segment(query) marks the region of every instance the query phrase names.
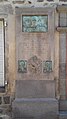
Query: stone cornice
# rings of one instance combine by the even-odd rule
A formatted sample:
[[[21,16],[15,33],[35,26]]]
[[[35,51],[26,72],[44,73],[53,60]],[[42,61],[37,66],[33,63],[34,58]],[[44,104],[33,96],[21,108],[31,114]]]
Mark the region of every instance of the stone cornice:
[[[61,5],[57,6],[57,11],[60,12],[67,12],[67,5]]]
[[[36,7],[32,8],[27,7],[25,8],[17,8],[16,6],[15,11],[16,14],[31,15],[35,15],[33,14],[37,15],[40,14],[38,15],[42,14],[40,15],[48,14],[50,10],[51,13],[52,12],[56,9],[52,7],[45,7],[47,8],[43,7],[38,7],[34,8]]]
[[[67,27],[57,27],[57,31],[60,32],[67,32]]]

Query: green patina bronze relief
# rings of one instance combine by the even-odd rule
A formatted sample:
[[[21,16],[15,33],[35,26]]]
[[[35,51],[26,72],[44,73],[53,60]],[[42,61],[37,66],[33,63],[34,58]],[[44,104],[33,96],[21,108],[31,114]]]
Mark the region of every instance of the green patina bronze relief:
[[[21,73],[27,73],[27,61],[25,60],[19,60],[18,63],[18,71]]]
[[[48,30],[48,16],[47,15],[45,16],[22,16],[22,31],[25,32],[47,32]]]
[[[44,74],[46,72],[51,72],[52,70],[52,61],[43,61],[43,70]]]
[[[39,72],[39,74],[42,73],[42,69],[43,67],[43,71],[44,73],[49,72],[49,73],[52,72],[52,61],[43,61],[43,62],[38,58],[36,57],[38,56],[35,56],[31,57],[28,61],[26,60],[19,60],[18,63],[18,72],[21,73],[27,73],[27,69],[28,67],[28,71],[32,73],[38,74]]]

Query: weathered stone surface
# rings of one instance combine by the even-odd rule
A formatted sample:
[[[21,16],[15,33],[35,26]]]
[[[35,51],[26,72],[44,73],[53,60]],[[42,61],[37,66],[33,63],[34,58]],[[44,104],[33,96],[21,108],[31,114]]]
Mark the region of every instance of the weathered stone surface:
[[[67,10],[67,6],[66,5],[60,6],[62,5],[58,5],[57,8],[58,12],[63,12],[61,11],[66,12]]]
[[[65,79],[61,79],[60,82],[60,96],[66,96],[66,80]]]
[[[43,2],[45,0],[37,0],[37,2]]]
[[[60,111],[67,111],[67,100],[61,100],[59,103]]]
[[[13,110],[13,118],[15,119],[16,118],[20,119],[18,118],[25,118],[23,119],[29,118],[34,119],[32,118],[39,119],[53,119],[51,118],[56,119],[57,119],[58,109],[58,101],[56,99],[46,98],[48,99],[43,98],[39,99],[41,98],[36,99],[37,98],[32,99],[15,99],[15,101],[14,101],[12,106],[13,108],[12,112]]]
[[[10,104],[10,96],[4,96],[3,98],[4,104]]]
[[[67,111],[60,111],[59,118],[60,119],[67,119]]]
[[[35,80],[16,80],[16,88],[15,93],[16,91],[15,97],[18,98],[55,98],[55,81],[47,80],[37,80],[33,79]]]
[[[67,32],[67,27],[57,27],[57,31],[60,32]]]
[[[66,2],[66,0],[60,0],[58,1]]]
[[[0,104],[2,104],[2,97],[0,97]]]
[[[16,52],[15,49],[16,51],[15,44],[16,44],[15,39],[15,34],[16,36],[15,31],[15,15],[11,15],[11,13],[8,17],[8,35],[7,33],[8,37],[9,42],[8,40],[9,43],[7,44],[9,48],[7,49],[9,50],[8,53],[8,69],[9,67],[8,71],[9,69],[8,73],[9,71],[8,76],[9,77],[11,77],[7,79],[10,81],[8,81],[10,86],[8,88],[9,91],[14,92],[15,88],[15,84],[16,74],[16,67],[15,63],[16,65],[15,52]]]
[[[60,33],[60,63],[66,63],[66,33],[64,32],[65,33]]]
[[[66,13],[60,13],[60,17],[59,22],[60,22],[60,26],[62,26],[62,27],[67,25],[66,17]]]
[[[1,115],[0,113],[0,119],[12,119],[7,115],[2,115],[4,114]]]
[[[46,0],[50,2],[50,1],[54,1],[52,0]]]
[[[0,14],[4,14],[2,15],[7,14],[13,14],[13,9],[11,4],[1,4],[0,7]]]
[[[66,98],[66,33],[64,32],[65,33],[60,33],[60,62],[59,66],[60,64],[59,71],[60,83],[59,88],[60,86],[60,97],[62,100],[65,96]],[[60,15],[63,16],[65,14]]]
[[[60,81],[62,79],[66,79],[66,63],[61,63],[60,66]]]

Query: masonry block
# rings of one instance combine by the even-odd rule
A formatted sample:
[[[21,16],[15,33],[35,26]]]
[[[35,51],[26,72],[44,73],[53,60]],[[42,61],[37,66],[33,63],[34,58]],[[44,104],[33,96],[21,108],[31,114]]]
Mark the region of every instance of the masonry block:
[[[67,119],[67,111],[60,111],[59,118],[60,119]]]
[[[5,115],[0,115],[0,119],[11,119],[9,116],[4,114]]]
[[[18,118],[23,119],[34,119],[32,118],[37,119],[50,119],[54,118],[52,119],[57,119],[58,113],[58,101],[56,99],[46,98],[35,98],[27,99],[21,98],[23,99],[15,99],[12,105],[13,119],[20,119]]]
[[[59,104],[60,107],[60,111],[64,111],[67,112],[67,100],[61,100]]]
[[[16,88],[15,93],[16,91],[15,97],[18,98],[55,98],[55,81],[53,80],[16,80]]]

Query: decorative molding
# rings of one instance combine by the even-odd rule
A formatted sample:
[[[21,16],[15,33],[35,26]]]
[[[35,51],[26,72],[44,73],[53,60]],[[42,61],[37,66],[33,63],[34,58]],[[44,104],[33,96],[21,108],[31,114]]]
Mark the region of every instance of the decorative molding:
[[[60,32],[67,32],[67,27],[57,27],[57,31]]]
[[[67,12],[67,5],[58,5],[57,7],[57,11],[60,12]]]

